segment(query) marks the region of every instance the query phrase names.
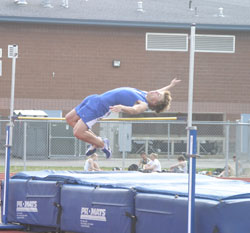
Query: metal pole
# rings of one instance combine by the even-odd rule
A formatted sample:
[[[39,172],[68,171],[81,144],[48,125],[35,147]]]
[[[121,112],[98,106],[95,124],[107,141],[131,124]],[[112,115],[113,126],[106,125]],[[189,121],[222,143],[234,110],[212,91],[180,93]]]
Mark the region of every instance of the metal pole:
[[[229,169],[229,129],[230,125],[228,123],[226,126],[226,138],[225,153],[226,153],[225,160],[225,174],[227,178],[229,174],[228,170],[229,171],[228,167]]]
[[[24,152],[23,159],[24,171],[26,170],[26,166],[27,152],[27,123],[25,120],[24,125],[24,150],[23,154]]]
[[[147,138],[145,141],[145,151],[147,155],[149,152],[148,148],[150,147],[148,147],[149,143]]]
[[[196,129],[192,128],[192,116],[193,94],[193,87],[194,71],[194,67],[195,45],[195,32],[196,28],[194,23],[191,27],[190,40],[190,51],[189,72],[189,80],[188,101],[188,116],[187,123],[188,137],[187,150],[187,154],[190,155],[189,160],[189,166],[188,187],[188,233],[194,233],[195,231],[195,210],[195,182],[196,158],[191,156],[195,154],[196,154]]]
[[[247,152],[248,156],[246,157],[248,157],[248,161],[250,161],[250,143],[249,145],[250,141],[250,127],[248,124],[247,129],[248,129],[247,132],[248,144],[247,148]],[[237,157],[238,159],[238,157],[240,153],[236,155]],[[248,120],[248,123],[250,123],[250,120]]]
[[[193,88],[194,70],[194,65],[195,47],[195,25],[194,23],[191,27],[190,44],[190,54],[189,71],[189,82],[188,99],[188,122],[187,126],[190,127],[192,126],[192,115],[193,97]]]
[[[189,160],[189,171],[188,190],[188,233],[194,233],[195,231],[195,190],[196,162],[196,158],[195,156],[197,152],[197,128],[195,127],[189,127],[188,130],[188,146],[189,150],[188,153],[190,157]]]
[[[125,164],[126,152],[124,149],[122,152],[122,170],[126,169],[125,168]]]
[[[13,122],[14,106],[14,101],[15,85],[15,78],[16,64],[16,60],[17,54],[14,50],[13,54],[14,52],[12,60],[12,77],[11,88],[11,92],[10,109],[10,117],[9,121],[10,127],[10,135],[9,133],[10,138],[9,142],[10,148],[12,145],[12,135],[14,123]],[[15,46],[14,49],[15,51]]]
[[[5,172],[4,191],[3,210],[3,219],[2,219],[4,224],[7,224],[8,220],[7,219],[8,213],[8,209],[9,189],[9,185],[10,165],[11,148],[12,144],[12,136],[14,123],[13,123],[14,103],[15,80],[16,60],[18,54],[17,52],[17,48],[19,48],[16,45],[10,46],[13,50],[13,54],[10,54],[12,59],[12,75],[11,90],[10,109],[9,123],[6,129],[6,147],[5,166]]]
[[[170,125],[168,122],[168,161],[170,158]]]
[[[9,146],[10,144],[9,139],[10,141],[10,134],[9,136],[10,131],[10,127],[8,124],[6,127],[6,148],[5,155],[6,153],[5,162],[5,175],[4,186],[3,203],[3,207],[2,212],[3,210],[2,217],[2,222],[5,224],[7,224],[8,207],[8,203],[9,187],[9,176],[10,170],[9,172],[10,167],[9,162],[10,164],[10,150]]]
[[[125,160],[127,156],[127,151],[131,151],[131,137],[132,129],[131,124],[126,124],[126,122],[122,122],[119,126],[119,148],[122,153],[122,170],[126,169],[125,168]]]

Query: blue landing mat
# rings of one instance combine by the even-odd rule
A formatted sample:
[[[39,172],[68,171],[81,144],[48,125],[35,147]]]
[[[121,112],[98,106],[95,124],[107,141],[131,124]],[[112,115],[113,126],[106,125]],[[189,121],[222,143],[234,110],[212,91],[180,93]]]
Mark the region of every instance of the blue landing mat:
[[[166,173],[152,173],[130,172],[92,172],[88,173],[69,171],[53,171],[45,170],[47,171],[31,172],[21,172],[12,177],[12,179],[28,179],[52,181],[59,181],[70,184],[74,184],[90,186],[97,186],[113,188],[132,188],[141,192],[149,192],[173,195],[188,196],[188,174]],[[234,180],[225,180],[202,175],[196,175],[196,198],[203,198],[215,200],[245,198],[250,198],[250,183],[244,181]]]
[[[188,174],[161,173],[119,172],[96,172],[52,171],[35,172],[20,172],[10,179],[11,195],[9,216],[12,222],[23,223],[34,225],[51,226],[64,231],[91,233],[153,233],[187,233]],[[224,180],[202,175],[196,175],[195,224],[196,233],[250,233],[250,221],[249,217],[250,203],[250,183],[236,180]],[[46,210],[50,211],[53,215],[48,215]]]

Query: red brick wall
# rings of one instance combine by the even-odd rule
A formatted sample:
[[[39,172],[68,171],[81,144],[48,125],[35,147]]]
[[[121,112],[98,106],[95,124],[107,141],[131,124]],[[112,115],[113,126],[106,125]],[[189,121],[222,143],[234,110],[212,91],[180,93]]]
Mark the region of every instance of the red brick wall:
[[[187,112],[189,58],[189,52],[154,52],[145,50],[145,32],[167,32],[188,33],[188,31],[178,30],[165,30],[109,27],[62,25],[0,23],[0,46],[3,50],[3,75],[0,79],[0,115],[8,115],[11,78],[11,59],[7,59],[7,50],[8,44],[19,44],[19,57],[17,61],[15,97],[15,109],[58,109],[68,111],[81,101],[85,96],[95,93],[100,93],[119,86],[133,86],[144,90],[155,89],[168,84],[173,77],[177,77],[183,80],[179,86],[172,90],[173,100],[171,112]],[[210,34],[219,34],[236,35],[236,54],[197,53],[195,57],[194,104],[194,112],[217,112],[226,113],[228,118],[237,118],[240,113],[250,113],[249,93],[250,81],[249,57],[250,51],[249,32],[213,32],[197,31],[197,33]],[[113,59],[121,60],[121,68],[112,68]],[[51,75],[55,72],[55,78]]]

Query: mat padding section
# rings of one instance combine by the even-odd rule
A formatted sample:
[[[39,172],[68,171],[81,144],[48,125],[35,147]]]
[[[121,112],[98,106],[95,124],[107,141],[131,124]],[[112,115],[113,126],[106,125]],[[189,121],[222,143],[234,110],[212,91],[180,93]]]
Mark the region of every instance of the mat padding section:
[[[69,171],[47,171],[37,172],[24,172],[16,174],[10,181],[10,195],[8,221],[36,225],[51,226],[66,231],[92,233],[150,233],[154,232],[159,233],[187,233],[188,205],[188,174],[155,173],[125,172],[95,172],[89,173]],[[249,233],[250,225],[249,213],[250,205],[250,183],[232,180],[223,180],[201,175],[196,175],[195,224],[196,233]]]

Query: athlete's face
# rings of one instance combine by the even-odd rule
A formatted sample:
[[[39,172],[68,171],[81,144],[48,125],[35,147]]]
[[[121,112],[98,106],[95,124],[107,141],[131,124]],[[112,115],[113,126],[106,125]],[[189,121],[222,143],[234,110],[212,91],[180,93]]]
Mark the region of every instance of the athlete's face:
[[[155,159],[155,157],[152,153],[150,156],[150,159],[154,161]]]
[[[163,101],[163,94],[161,92],[157,91],[151,91],[147,93],[147,100],[150,105],[154,105],[158,104],[162,99]]]

